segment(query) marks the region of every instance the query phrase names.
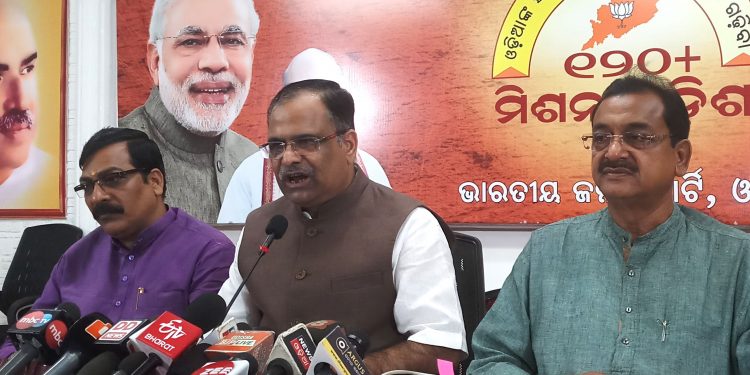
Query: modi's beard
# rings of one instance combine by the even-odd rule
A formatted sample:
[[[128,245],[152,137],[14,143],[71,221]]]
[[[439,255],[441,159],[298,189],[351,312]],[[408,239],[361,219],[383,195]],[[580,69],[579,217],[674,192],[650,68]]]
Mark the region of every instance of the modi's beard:
[[[204,72],[194,73],[187,77],[183,83],[179,85],[172,82],[166,73],[163,64],[159,64],[158,72],[159,76],[159,90],[161,99],[167,109],[181,125],[191,132],[203,136],[216,136],[226,131],[238,116],[248,95],[249,85],[240,81],[237,77],[227,71],[216,74]],[[193,84],[206,81],[223,81],[230,82],[234,91],[233,97],[226,104],[210,104],[193,101],[190,96],[190,88]],[[202,114],[198,114],[194,107],[198,108]]]

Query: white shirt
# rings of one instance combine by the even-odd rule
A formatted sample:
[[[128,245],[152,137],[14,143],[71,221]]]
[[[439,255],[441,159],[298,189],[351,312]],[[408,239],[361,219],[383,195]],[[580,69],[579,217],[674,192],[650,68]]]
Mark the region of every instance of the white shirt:
[[[31,146],[28,159],[24,164],[14,170],[7,180],[0,184],[0,208],[4,209],[23,208],[27,208],[29,197],[33,198],[35,191],[34,187],[49,177],[46,174],[51,165],[52,158],[48,154],[34,146]],[[55,178],[54,182],[58,182]]]
[[[457,291],[452,256],[443,232],[436,218],[426,208],[418,207],[412,211],[402,225],[396,238],[392,254],[393,282],[397,293],[394,308],[394,316],[398,332],[408,336],[408,340],[420,343],[467,351],[467,346],[461,309]],[[228,303],[242,282],[237,263],[237,253],[240,247],[241,239],[238,243],[234,261],[230,268],[228,280],[222,285],[219,293]],[[243,288],[227,315],[241,321],[248,321],[248,305],[251,297],[247,288]]]
[[[258,151],[246,158],[235,171],[227,187],[218,217],[217,223],[244,223],[249,213],[262,205],[263,180],[264,174],[263,165],[265,158],[263,152]],[[384,170],[377,160],[370,154],[362,150],[358,150],[358,156],[362,163],[361,169],[365,172],[369,179],[384,186],[391,187]],[[273,178],[274,190],[273,196],[274,200],[283,196],[277,182]]]

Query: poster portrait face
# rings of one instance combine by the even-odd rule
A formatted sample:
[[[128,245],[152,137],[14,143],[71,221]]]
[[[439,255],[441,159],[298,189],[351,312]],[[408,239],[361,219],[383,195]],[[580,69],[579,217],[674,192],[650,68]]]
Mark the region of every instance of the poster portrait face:
[[[36,73],[37,50],[32,29],[28,18],[18,9],[0,2],[0,105],[0,163],[0,183],[5,182],[13,171],[23,165],[28,159],[31,146],[35,139],[38,132],[38,126],[35,122],[38,96]]]
[[[64,120],[61,112],[64,107],[65,80],[64,55],[66,37],[64,23],[65,0],[44,1],[40,0],[17,1],[13,0],[0,0],[0,217],[64,217],[64,182],[62,144],[64,137]]]
[[[192,133],[208,136],[217,135],[227,130],[239,114],[248,95],[251,80],[254,42],[258,23],[254,21],[252,3],[240,0],[180,0],[165,5],[163,17],[156,16],[152,21],[152,32],[147,54],[148,66],[154,85],[159,87],[162,100],[169,112]]]

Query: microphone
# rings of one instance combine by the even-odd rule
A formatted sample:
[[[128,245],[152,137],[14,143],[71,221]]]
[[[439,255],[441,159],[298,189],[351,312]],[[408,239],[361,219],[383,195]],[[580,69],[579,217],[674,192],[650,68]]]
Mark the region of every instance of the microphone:
[[[65,375],[73,373],[98,353],[95,343],[97,339],[111,327],[111,322],[107,317],[100,313],[94,312],[83,317],[77,321],[71,326],[67,336],[62,343],[61,347],[62,355],[45,373],[45,375]]]
[[[91,360],[78,371],[76,375],[93,375],[110,374],[115,371],[121,359],[118,355],[113,352],[102,352]]]
[[[261,258],[268,252],[271,244],[274,240],[282,238],[288,227],[288,220],[282,215],[274,215],[269,221],[266,227],[265,231],[267,235],[265,241],[260,245],[259,256],[244,279],[237,289],[230,301],[227,305],[224,314],[225,317],[241,291],[245,286]]]
[[[163,366],[162,373],[184,352],[195,344],[204,332],[210,330],[220,324],[223,317],[223,312],[225,308],[224,300],[216,294],[209,293],[199,297],[186,308],[185,318],[181,318],[170,312],[164,312],[149,325],[135,334],[131,335],[130,346],[144,353],[149,357],[133,373],[133,375],[144,375],[159,366]]]
[[[118,322],[102,335],[95,343],[100,351],[107,351],[116,353],[123,358],[130,353],[128,346],[129,338],[148,324],[149,320],[147,319],[142,319],[140,320],[122,320]]]
[[[323,340],[319,342],[311,363],[310,367],[305,375],[351,374],[366,375],[371,374],[365,366],[361,356],[357,352],[349,340],[344,329],[339,326],[333,329]]]
[[[129,375],[133,373],[147,358],[146,354],[139,352],[133,352],[127,356],[121,361],[117,367],[117,371],[111,374],[113,375]]]
[[[315,342],[312,337],[306,326],[300,323],[279,334],[275,343],[271,351],[265,372],[266,375],[300,375],[305,374],[311,364],[311,360],[315,351]]]
[[[80,311],[76,305],[65,301],[54,309],[34,310],[21,317],[14,325],[8,329],[7,333],[14,345],[18,350],[0,369],[0,374],[13,374],[21,372],[31,361],[40,356],[46,364],[52,363],[57,357],[59,349],[68,332],[68,327],[80,317]]]
[[[166,372],[167,375],[189,375],[209,362],[212,361],[206,357],[205,350],[212,345],[205,343],[200,343],[185,351],[182,355],[175,359]],[[228,359],[228,357],[222,359]]]
[[[214,361],[218,361],[225,356],[236,357],[241,356],[252,356],[257,362],[266,363],[274,345],[274,333],[271,331],[237,331],[226,334],[226,336],[214,345],[205,350],[206,357]]]
[[[260,246],[260,251],[263,253],[267,253],[272,242],[277,239],[280,239],[286,231],[288,227],[288,220],[282,215],[274,215],[269,221],[266,227],[265,231],[267,235],[266,239],[264,241]]]
[[[255,375],[258,371],[258,362],[252,356],[245,360],[224,360],[216,362],[212,362],[207,364],[193,372],[192,375],[205,375],[210,374],[233,375]]]

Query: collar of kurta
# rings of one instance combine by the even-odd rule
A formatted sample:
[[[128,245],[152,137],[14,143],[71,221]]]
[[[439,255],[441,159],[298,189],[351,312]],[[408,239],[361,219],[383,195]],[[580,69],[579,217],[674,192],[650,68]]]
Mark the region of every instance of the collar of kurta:
[[[173,222],[177,219],[178,212],[179,208],[171,208],[167,207],[167,212],[158,220],[153,224],[142,231],[138,236],[134,244],[132,249],[127,249],[121,242],[116,239],[112,238],[112,250],[132,254],[139,254],[149,247],[164,230]]]
[[[161,99],[158,88],[154,87],[151,92],[149,97],[145,104],[145,110],[152,120],[154,130],[161,134],[163,138],[173,146],[185,152],[199,154],[214,153],[216,145],[223,146],[224,140],[226,136],[226,131],[215,137],[206,137],[194,134],[178,123],[172,114],[168,112]],[[206,142],[210,138],[214,138],[215,142]]]
[[[636,253],[631,253],[629,263],[644,263],[648,261],[655,251],[662,247],[666,242],[674,242],[679,234],[679,227],[685,223],[685,215],[678,204],[674,204],[672,213],[669,218],[648,233],[637,238],[631,243],[631,234],[616,224],[607,209],[601,211],[603,228],[603,232],[612,242],[617,250],[620,252],[623,246],[637,247],[643,250]]]

